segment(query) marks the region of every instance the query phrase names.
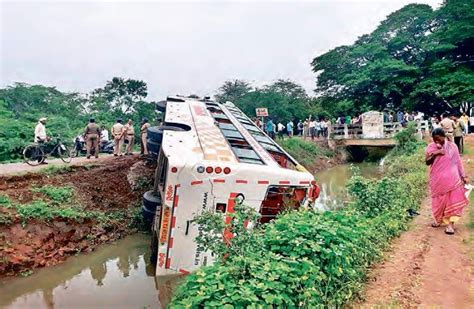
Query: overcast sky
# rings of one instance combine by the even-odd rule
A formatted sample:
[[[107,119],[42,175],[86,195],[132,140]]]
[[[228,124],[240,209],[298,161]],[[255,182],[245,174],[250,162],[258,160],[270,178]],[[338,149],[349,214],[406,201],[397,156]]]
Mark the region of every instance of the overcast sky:
[[[189,1],[185,2],[171,1],[17,1],[0,0],[0,62],[0,88],[17,82],[55,86],[60,90],[87,92],[103,85],[114,76],[139,79],[148,82],[149,99],[154,100],[173,94],[188,94],[211,95],[227,79],[242,79],[260,85],[282,78],[288,78],[302,84],[310,94],[315,86],[315,77],[310,68],[310,62],[314,57],[340,45],[351,44],[361,35],[372,31],[387,15],[409,3],[425,3],[438,7],[440,0],[399,0],[357,1],[353,0],[301,1],[233,1]]]

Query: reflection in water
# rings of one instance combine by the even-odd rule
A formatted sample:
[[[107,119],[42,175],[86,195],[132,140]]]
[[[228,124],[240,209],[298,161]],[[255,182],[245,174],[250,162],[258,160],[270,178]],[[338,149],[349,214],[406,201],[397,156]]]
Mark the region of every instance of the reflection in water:
[[[315,208],[322,210],[329,210],[343,207],[348,200],[348,196],[346,188],[347,181],[349,180],[352,175],[351,166],[349,163],[344,165],[339,165],[316,174],[315,177],[317,182],[321,189],[320,197],[317,199]],[[380,167],[374,163],[362,163],[353,165],[359,168],[361,175],[367,177],[375,177],[379,175]]]
[[[149,236],[141,235],[133,235],[125,238],[113,244],[105,246],[94,252],[70,258],[63,264],[53,267],[39,270],[28,278],[11,278],[0,283],[0,308],[57,308],[114,307],[141,308],[145,307],[156,308],[167,304],[170,300],[175,286],[180,278],[176,276],[155,281],[153,266],[149,264]]]
[[[155,270],[149,263],[149,236],[139,234],[127,237],[113,244],[104,246],[92,253],[71,257],[64,263],[57,266],[39,270],[31,276],[26,278],[12,278],[0,283],[0,308],[86,308],[109,307],[142,308],[146,307],[159,308],[169,303],[175,288],[182,277],[176,276],[154,278]],[[340,207],[347,201],[346,184],[351,174],[350,165],[341,165],[316,174],[316,179],[321,188],[321,194],[315,207],[325,210]],[[378,176],[378,166],[374,164],[357,164],[363,176]]]

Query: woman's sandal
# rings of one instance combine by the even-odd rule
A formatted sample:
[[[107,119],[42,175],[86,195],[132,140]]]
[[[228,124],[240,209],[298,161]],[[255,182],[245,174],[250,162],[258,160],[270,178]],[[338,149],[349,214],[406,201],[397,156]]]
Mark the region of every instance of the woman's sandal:
[[[430,227],[437,228],[441,226],[442,225],[438,223],[434,223],[434,222],[430,225],[432,226]]]
[[[455,233],[454,229],[448,227],[448,228],[445,229],[445,233],[449,235],[454,235]]]

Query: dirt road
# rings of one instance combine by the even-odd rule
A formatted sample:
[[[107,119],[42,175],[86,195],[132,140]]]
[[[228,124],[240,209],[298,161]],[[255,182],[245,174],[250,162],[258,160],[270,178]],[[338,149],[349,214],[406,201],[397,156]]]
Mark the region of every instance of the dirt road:
[[[392,250],[386,254],[387,260],[374,267],[366,291],[366,300],[363,307],[383,306],[421,307],[426,308],[474,308],[474,278],[472,258],[474,253],[473,245],[474,237],[472,227],[474,217],[471,204],[466,208],[466,212],[458,225],[454,236],[445,235],[443,227],[435,228],[430,227],[432,221],[430,200],[427,198],[421,209],[421,214],[412,222],[410,230],[402,235],[393,245]],[[469,176],[474,177],[474,136],[468,136],[465,142],[467,150],[463,158],[464,165]]]
[[[62,161],[58,159],[47,160],[48,165],[31,166],[23,162],[14,163],[0,164],[0,175],[13,175],[25,173],[30,172],[38,171],[52,165],[56,166],[79,165],[94,163],[98,161],[103,161],[104,159],[114,157],[110,155],[101,155],[98,160],[94,158],[88,159],[85,157],[81,157],[73,158],[71,163],[67,164]]]

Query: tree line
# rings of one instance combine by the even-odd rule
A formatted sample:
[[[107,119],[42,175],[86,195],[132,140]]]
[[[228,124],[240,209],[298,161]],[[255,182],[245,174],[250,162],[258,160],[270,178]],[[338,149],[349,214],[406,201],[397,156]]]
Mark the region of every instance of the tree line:
[[[470,0],[447,0],[435,11],[427,4],[410,4],[391,14],[372,33],[361,36],[353,45],[337,47],[312,59],[311,66],[316,75],[314,95],[308,95],[302,86],[290,80],[278,80],[262,87],[252,87],[250,83],[242,80],[228,80],[218,89],[215,98],[221,102],[232,101],[250,116],[254,116],[256,107],[268,107],[273,118],[283,121],[304,119],[310,115],[327,118],[359,114],[369,110],[397,110],[420,111],[428,114],[441,113],[447,110],[470,110],[474,93],[474,2]],[[99,124],[110,127],[117,118],[131,118],[137,123],[144,117],[151,117],[154,113],[154,103],[147,100],[147,85],[144,81],[114,77],[103,86],[86,94],[76,93],[64,93],[53,87],[20,83],[0,89],[0,161],[18,158],[22,147],[33,139],[33,128],[39,117],[49,117],[48,130],[51,135],[60,135],[66,139],[71,139],[81,132],[89,117],[93,116]]]
[[[28,143],[33,141],[35,125],[40,117],[48,117],[47,130],[49,136],[60,136],[64,141],[72,143],[73,138],[82,133],[89,118],[94,117],[97,123],[110,128],[117,118],[132,119],[136,124],[144,117],[151,117],[155,113],[154,103],[145,100],[147,96],[147,83],[138,80],[116,77],[108,81],[104,87],[98,88],[87,94],[62,92],[55,88],[41,85],[31,85],[23,83],[17,83],[0,90],[0,122],[2,126],[0,133],[0,162],[19,158],[23,147]]]
[[[474,2],[470,0],[446,0],[436,11],[431,6],[422,4],[410,4],[391,14],[371,33],[362,36],[352,45],[338,47],[314,58],[310,64],[316,76],[315,96],[311,97],[306,94],[301,86],[293,82],[280,80],[268,86],[253,89],[248,82],[240,80],[227,81],[218,91],[217,98],[224,101],[229,99],[241,107],[247,114],[255,115],[255,107],[269,107],[274,118],[285,120],[300,119],[311,114],[325,117],[329,115],[333,117],[358,114],[370,110],[398,110],[419,111],[430,114],[462,109],[466,111],[470,110],[474,93]]]

